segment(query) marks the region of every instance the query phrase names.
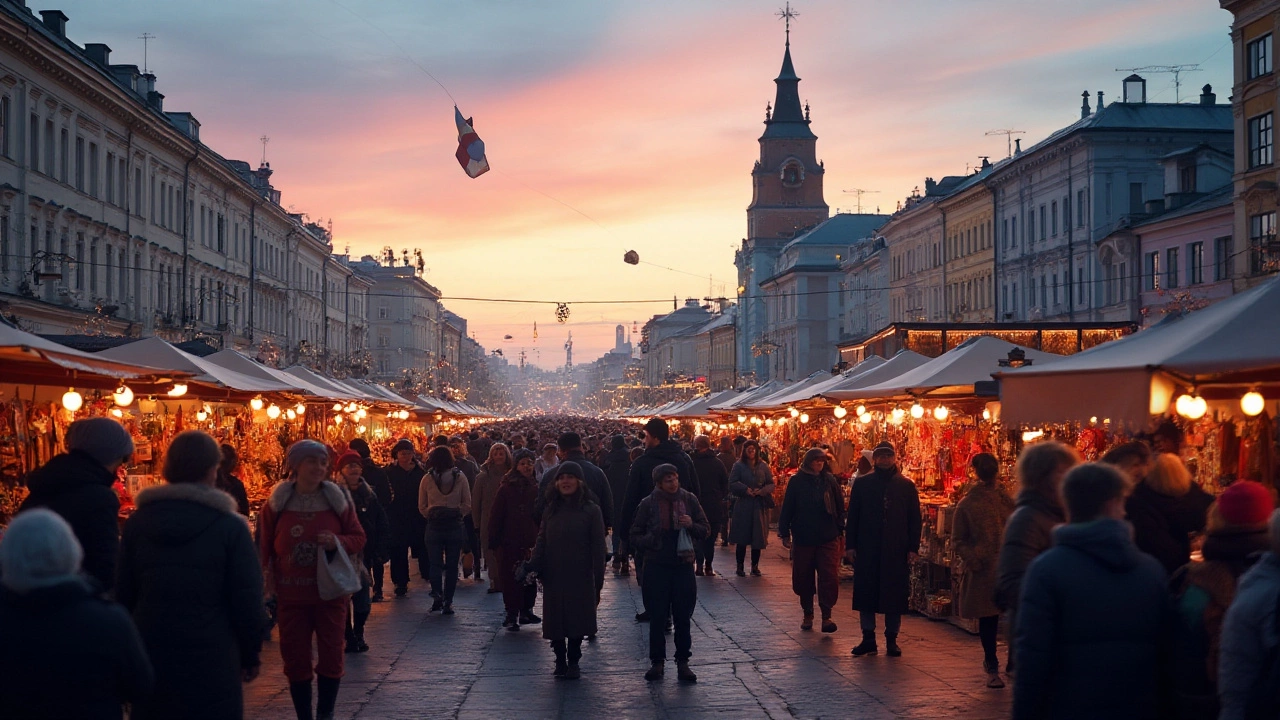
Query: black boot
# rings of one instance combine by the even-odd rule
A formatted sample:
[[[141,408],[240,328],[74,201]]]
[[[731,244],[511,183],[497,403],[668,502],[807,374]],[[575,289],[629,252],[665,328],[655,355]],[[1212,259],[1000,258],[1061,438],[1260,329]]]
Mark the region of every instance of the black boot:
[[[317,675],[317,695],[316,720],[333,720],[337,697],[341,679]]]
[[[736,569],[736,575],[739,577],[745,577],[746,573],[744,569],[744,564],[742,561],[738,561]]]
[[[567,649],[567,655],[568,667],[565,675],[565,679],[580,679],[580,670],[579,663],[582,656],[581,644],[582,640],[578,638],[568,640]]]
[[[902,652],[896,641],[896,635],[890,635],[886,634],[886,639],[887,655],[890,657],[901,657]]]
[[[864,632],[862,642],[851,650],[851,654],[855,656],[872,655],[877,654],[878,650],[874,634]]]
[[[311,703],[312,695],[312,688],[310,680],[300,682],[290,682],[289,687],[291,697],[295,710],[296,715],[298,720],[313,720],[313,715]]]
[[[365,652],[369,650],[369,645],[365,642],[364,633],[364,629],[370,613],[359,613],[354,616],[354,631],[358,652]]]
[[[555,656],[555,668],[553,674],[557,679],[562,679],[566,677],[568,670],[566,643],[564,639],[551,640],[551,646]]]
[[[354,629],[348,628],[345,632],[345,644],[344,653],[355,653],[359,652],[358,643]]]

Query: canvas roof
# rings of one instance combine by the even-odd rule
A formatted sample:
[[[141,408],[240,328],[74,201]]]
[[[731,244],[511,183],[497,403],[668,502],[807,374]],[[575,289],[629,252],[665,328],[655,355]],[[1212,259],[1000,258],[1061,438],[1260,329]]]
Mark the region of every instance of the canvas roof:
[[[266,366],[253,360],[233,349],[225,349],[203,358],[208,362],[216,364],[244,375],[293,385],[305,393],[316,397],[328,399],[337,399],[331,390],[310,384],[303,379],[286,373],[280,370]]]
[[[790,404],[802,402],[819,397],[827,391],[852,382],[856,378],[881,366],[886,362],[882,357],[872,355],[838,375],[826,379],[815,384],[793,389],[777,398],[775,402],[777,407],[784,407]]]
[[[822,397],[831,401],[862,400],[859,389],[885,382],[917,368],[931,359],[927,357],[904,348],[883,363],[822,392]]]
[[[266,379],[240,373],[208,360],[185,352],[158,337],[150,337],[103,351],[97,355],[124,362],[145,362],[192,374],[194,381],[217,386],[240,392],[258,393],[265,392],[282,392],[297,393],[301,390],[295,385],[272,379]]]
[[[1021,346],[990,336],[976,336],[945,353],[899,375],[876,384],[830,394],[828,396],[848,400],[860,400],[932,393],[947,394],[972,394],[976,383],[990,381],[993,374],[1000,370],[999,361],[1006,359],[1010,351]],[[1059,360],[1061,356],[1026,348],[1021,348],[1035,365],[1043,365]]]
[[[0,362],[4,367],[3,381],[39,384],[46,383],[61,384],[81,373],[117,379],[186,377],[191,373],[156,366],[151,363],[135,363],[76,350],[19,329],[0,321]]]

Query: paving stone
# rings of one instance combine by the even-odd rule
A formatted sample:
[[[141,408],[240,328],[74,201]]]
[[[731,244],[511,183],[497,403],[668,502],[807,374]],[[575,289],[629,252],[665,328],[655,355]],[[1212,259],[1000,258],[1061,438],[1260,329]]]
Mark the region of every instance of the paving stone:
[[[852,657],[848,650],[861,639],[857,616],[850,608],[850,586],[845,581],[834,617],[840,629],[833,634],[799,630],[801,611],[791,588],[786,551],[776,544],[764,552],[762,577],[737,578],[720,550],[722,576],[698,578],[699,600],[693,619],[693,667],[700,681],[689,686],[677,682],[675,663],[669,658],[665,680],[648,684],[642,677],[648,666],[648,625],[633,621],[642,599],[634,578],[607,578],[599,612],[598,642],[583,644],[582,679],[562,682],[552,677],[554,657],[538,625],[511,632],[500,627],[503,616],[501,594],[486,594],[487,584],[460,580],[452,618],[426,612],[431,602],[425,581],[414,581],[408,598],[375,604],[366,631],[369,653],[348,655],[336,716],[345,720],[553,718],[616,720],[623,718],[834,718],[860,720],[957,717],[979,720],[1009,717],[1012,691],[986,689],[978,638],[950,625],[912,616],[905,617],[900,638],[904,657]],[[264,646],[262,676],[246,688],[246,717],[263,720],[294,718],[277,644]],[[668,656],[674,653],[672,637],[667,634]]]

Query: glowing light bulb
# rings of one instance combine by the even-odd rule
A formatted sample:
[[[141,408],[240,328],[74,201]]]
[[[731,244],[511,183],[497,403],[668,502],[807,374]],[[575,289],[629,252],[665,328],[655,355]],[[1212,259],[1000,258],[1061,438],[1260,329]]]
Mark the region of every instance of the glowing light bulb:
[[[910,409],[911,416],[916,419],[919,419],[923,417],[925,412],[923,406],[918,403],[914,403]]]
[[[367,427],[364,425],[359,425],[356,429],[357,433],[362,435],[367,432]]]
[[[282,412],[280,408],[277,405],[273,404],[266,408],[266,413],[269,418],[273,420],[279,418]]]
[[[120,407],[126,407],[132,404],[134,397],[133,391],[125,385],[121,385],[113,394],[113,398],[116,405]]]
[[[792,418],[798,417],[800,413],[795,407],[789,409],[789,413]]]
[[[935,418],[939,421],[945,421],[949,415],[949,410],[944,406],[940,405],[935,408],[933,413]]]
[[[1022,442],[1027,443],[1032,442],[1044,436],[1044,430],[1035,430],[1033,431],[1026,431],[1022,433]]]
[[[854,410],[855,415],[860,416],[866,413],[866,409],[864,405],[858,405]]]
[[[982,414],[983,420],[988,421],[991,419],[991,413],[989,409],[984,409]]]
[[[196,415],[196,419],[200,422],[205,422],[208,418],[208,413],[202,409],[202,410],[197,411]]]
[[[336,413],[336,412],[340,412],[344,409],[341,403],[335,403],[333,406],[332,411]]]
[[[1251,391],[1243,396],[1241,400],[1241,409],[1248,416],[1253,417],[1262,413],[1265,408],[1265,399],[1261,394],[1256,391]]]
[[[900,424],[904,420],[906,413],[901,407],[897,407],[892,411],[890,421],[895,424]]]
[[[110,411],[112,415],[117,418],[123,418],[124,412],[119,408],[114,408]]]
[[[765,425],[768,427],[772,427],[775,423],[774,419],[770,418],[769,418],[765,420]]]
[[[180,397],[185,395],[188,391],[188,385],[181,383],[176,383],[167,393],[168,396],[173,397]]]
[[[746,423],[748,418],[744,415],[738,415],[737,418],[737,422],[740,423]]]
[[[257,411],[262,410],[264,406],[264,400],[260,397],[254,397],[249,403],[252,410]]]
[[[863,412],[858,417],[859,422],[865,425],[871,423],[872,419],[871,413]]]
[[[806,413],[802,413],[799,417],[800,423],[808,423],[810,420],[810,416]]]
[[[848,414],[848,410],[842,406],[836,406],[833,411],[834,417],[838,419],[844,419]]]
[[[350,402],[345,409],[348,414],[351,414],[355,412],[357,408],[356,402]]]
[[[76,392],[74,388],[70,388],[62,397],[62,404],[65,409],[72,412],[79,410],[83,404],[83,398],[80,393]]]
[[[367,411],[363,408],[361,408],[356,411],[355,416],[358,419],[364,419],[367,415]]]
[[[297,412],[293,409],[288,409],[285,413],[286,418],[289,420],[295,420],[297,417]]]
[[[344,417],[340,414],[334,416],[333,420],[335,425],[341,425]]]
[[[1197,420],[1203,417],[1207,411],[1207,403],[1202,396],[1194,396],[1189,404],[1187,417],[1192,420]]]
[[[1189,417],[1189,414],[1193,405],[1193,399],[1190,395],[1182,394],[1176,398],[1175,405],[1175,411],[1180,415],[1184,417]]]
[[[306,410],[306,406],[302,403],[298,403],[295,407],[295,411],[296,415],[301,415],[305,414]]]

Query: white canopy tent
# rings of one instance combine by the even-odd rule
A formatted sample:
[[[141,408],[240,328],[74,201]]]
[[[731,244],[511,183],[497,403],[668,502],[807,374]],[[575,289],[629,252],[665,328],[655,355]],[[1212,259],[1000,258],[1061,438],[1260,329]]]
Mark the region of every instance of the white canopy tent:
[[[801,393],[806,389],[832,379],[832,375],[824,370],[814,371],[810,376],[786,386],[775,392],[739,405],[737,409],[752,411],[764,411],[786,406],[782,399]]]
[[[3,368],[0,381],[26,384],[61,383],[78,380],[86,381],[92,378],[112,382],[122,379],[147,378],[156,380],[187,376],[191,373],[172,368],[156,367],[153,362],[134,363],[76,350],[27,332],[0,321],[0,362]]]
[[[119,361],[156,365],[193,374],[192,381],[245,393],[284,392],[296,394],[301,392],[297,385],[243,374],[208,360],[185,352],[157,337],[150,337],[103,351],[96,355]]]
[[[1223,409],[1238,408],[1238,399],[1249,390],[1260,390],[1271,404],[1280,398],[1280,277],[1211,306],[1179,317],[1171,317],[1133,335],[1086,350],[1042,368],[1039,364],[1000,372],[1003,419],[1010,424],[1030,424],[1072,421],[1087,422],[1093,418],[1143,428],[1153,415],[1166,413],[1176,392],[1195,390],[1208,400],[1222,400]]]
[[[884,364],[885,360],[877,356],[870,356],[842,373],[832,377],[828,377],[816,383],[792,386],[785,392],[775,395],[768,399],[772,410],[784,409],[794,404],[804,402],[821,396],[827,391],[849,382],[858,377]]]
[[[820,395],[825,399],[836,402],[863,399],[859,389],[875,385],[893,379],[917,368],[930,361],[928,357],[904,348],[888,360],[866,371],[824,390]]]
[[[213,363],[241,374],[262,379],[293,385],[306,394],[324,399],[336,399],[330,390],[310,384],[303,379],[264,365],[253,360],[233,349],[223,349],[202,359],[208,362]]]
[[[709,408],[712,404],[729,400],[739,394],[736,390],[724,390],[693,399],[680,407],[667,412],[662,416],[669,418],[694,418],[705,417],[711,414]]]
[[[991,381],[992,375],[1001,369],[1000,361],[1009,359],[1010,351],[1019,350],[1025,353],[1025,359],[1039,366],[1059,360],[1061,356],[1025,348],[991,336],[978,336],[969,339],[953,349],[897,376],[877,384],[830,394],[846,400],[884,399],[908,395],[916,397],[949,397],[974,395],[976,383]]]

